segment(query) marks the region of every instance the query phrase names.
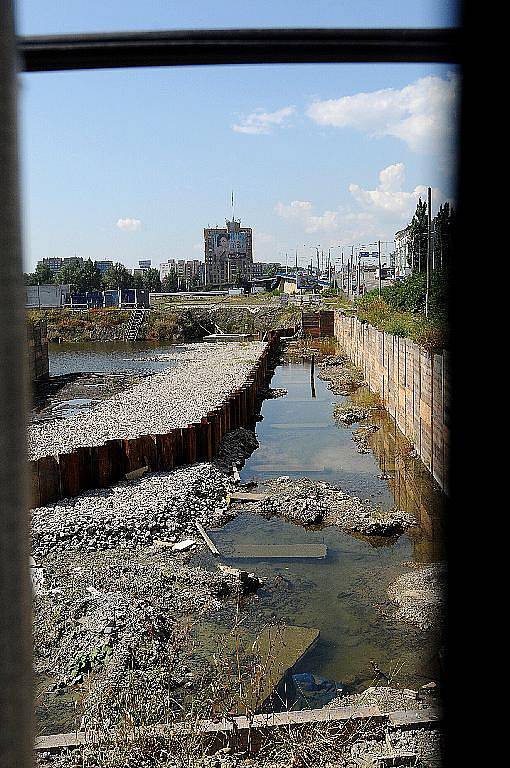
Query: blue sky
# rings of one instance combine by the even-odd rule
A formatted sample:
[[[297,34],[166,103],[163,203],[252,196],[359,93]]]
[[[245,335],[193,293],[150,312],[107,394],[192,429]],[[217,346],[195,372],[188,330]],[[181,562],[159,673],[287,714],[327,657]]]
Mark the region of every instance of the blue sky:
[[[392,238],[395,231],[405,225],[424,186],[433,186],[435,203],[453,196],[453,124],[458,83],[453,67],[417,65],[281,65],[203,68],[166,68],[22,75],[21,95],[22,154],[26,263],[31,270],[40,257],[78,255],[95,259],[108,258],[134,266],[139,258],[151,258],[155,264],[168,258],[202,258],[202,227],[222,223],[230,211],[231,189],[235,195],[237,216],[254,229],[254,259],[278,260],[298,248],[302,263],[309,259],[311,245],[332,246]],[[116,2],[19,0],[18,33],[43,34],[88,31],[201,27],[264,26],[448,26],[456,24],[455,4],[446,2],[376,1],[342,2],[277,0],[197,2],[132,1]]]

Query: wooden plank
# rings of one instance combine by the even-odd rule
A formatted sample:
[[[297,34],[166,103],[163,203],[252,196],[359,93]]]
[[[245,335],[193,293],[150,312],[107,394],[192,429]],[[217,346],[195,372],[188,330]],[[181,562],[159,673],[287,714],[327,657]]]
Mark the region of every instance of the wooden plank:
[[[216,546],[212,541],[201,524],[196,520],[195,523],[197,529],[204,540],[207,546],[213,555],[218,556],[220,553]]]
[[[327,547],[322,544],[269,545],[263,545],[251,544],[249,545],[235,545],[229,557],[240,559],[253,559],[257,558],[270,559],[286,559],[309,558],[324,558],[327,554]]]
[[[399,727],[422,724],[432,724],[441,721],[442,717],[442,712],[437,708],[429,707],[422,710],[399,710],[388,713],[388,718],[391,724]]]

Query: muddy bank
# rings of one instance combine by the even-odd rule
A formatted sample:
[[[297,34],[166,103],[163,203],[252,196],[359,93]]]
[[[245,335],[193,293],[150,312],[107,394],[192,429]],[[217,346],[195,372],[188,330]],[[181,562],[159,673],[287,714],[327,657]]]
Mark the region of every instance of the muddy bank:
[[[357,533],[368,536],[392,536],[399,535],[416,522],[410,514],[397,509],[382,510],[374,506],[368,499],[364,500],[344,492],[340,487],[324,482],[315,482],[305,477],[297,479],[283,476],[273,481],[269,481],[260,489],[270,497],[250,506],[251,510],[267,516],[280,516],[287,520],[306,526],[327,525],[335,525],[350,533]]]
[[[146,434],[164,434],[177,427],[184,427],[190,423],[198,421],[210,410],[221,403],[226,396],[244,383],[250,370],[268,345],[261,342],[228,344],[228,356],[223,345],[207,344],[192,344],[177,348],[163,358],[176,364],[149,377],[127,390],[116,394],[88,411],[61,421],[34,425],[29,430],[28,440],[30,458],[35,459],[45,455],[69,452],[80,446],[100,445],[110,439],[134,438]]]
[[[423,630],[433,629],[437,630],[441,628],[444,617],[447,571],[445,563],[437,563],[424,567],[415,567],[395,580],[388,588],[388,594],[391,599],[398,607],[395,615],[398,620],[409,622]]]

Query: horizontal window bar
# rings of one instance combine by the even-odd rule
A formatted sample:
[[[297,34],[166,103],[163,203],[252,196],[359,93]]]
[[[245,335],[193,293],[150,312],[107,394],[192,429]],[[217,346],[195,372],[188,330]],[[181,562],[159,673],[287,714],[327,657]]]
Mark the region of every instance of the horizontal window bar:
[[[26,72],[127,67],[273,63],[342,63],[409,62],[452,63],[460,61],[460,30],[454,28],[416,29],[252,29],[196,30],[88,34],[18,38],[18,51],[21,69]]]

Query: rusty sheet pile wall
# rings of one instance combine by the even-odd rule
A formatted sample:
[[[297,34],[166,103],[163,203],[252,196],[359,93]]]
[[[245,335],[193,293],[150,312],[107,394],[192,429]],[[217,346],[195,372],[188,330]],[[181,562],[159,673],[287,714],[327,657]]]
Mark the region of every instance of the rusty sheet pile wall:
[[[30,462],[32,482],[32,507],[36,507],[62,499],[76,496],[86,490],[106,487],[124,479],[126,474],[145,467],[152,471],[167,471],[181,465],[202,461],[211,461],[217,454],[220,443],[226,433],[251,423],[257,411],[257,398],[260,390],[267,385],[270,357],[277,349],[281,336],[292,335],[296,329],[279,329],[268,332],[266,348],[251,369],[243,386],[230,394],[223,402],[203,416],[200,422],[193,423],[184,428],[176,428],[165,434],[145,435],[130,439],[107,440],[103,445],[82,447],[69,453],[45,456]]]
[[[335,335],[344,351],[353,363],[363,371],[365,379],[371,390],[379,394],[384,406],[402,432],[414,446],[417,453],[442,490],[448,493],[448,468],[450,433],[450,370],[448,353],[436,354],[429,353],[411,340],[387,334],[353,317],[348,317],[340,311],[335,311]]]
[[[43,320],[36,323],[27,323],[27,335],[30,381],[39,381],[47,379],[49,375],[49,361],[48,350],[47,327],[46,321]]]
[[[309,336],[313,338],[333,337],[334,333],[334,312],[330,310],[322,310],[315,312],[302,312],[302,329],[305,336]]]

